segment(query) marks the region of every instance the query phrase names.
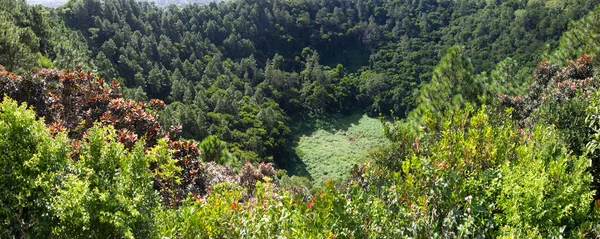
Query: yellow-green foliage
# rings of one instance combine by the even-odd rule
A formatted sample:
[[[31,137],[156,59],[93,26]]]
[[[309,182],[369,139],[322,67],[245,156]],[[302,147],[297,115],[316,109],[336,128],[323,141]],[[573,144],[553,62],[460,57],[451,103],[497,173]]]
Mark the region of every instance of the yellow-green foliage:
[[[60,175],[66,166],[69,149],[68,141],[65,135],[60,135],[52,139],[42,120],[37,120],[33,111],[26,109],[26,105],[18,105],[15,101],[5,98],[0,105],[0,172],[0,220],[1,235],[8,236],[4,234],[26,237],[38,237],[42,235],[47,235],[49,226],[53,220],[53,216],[49,214],[50,210],[52,193],[55,188],[54,182],[61,179]]]
[[[513,122],[491,117],[483,106],[477,113],[467,104],[465,109],[446,113],[442,123],[426,114],[423,118],[424,125],[416,134],[417,139],[400,154],[393,154],[400,142],[395,143],[374,157],[390,156],[387,160],[398,160],[401,167],[397,169],[368,164],[353,168],[351,181],[339,184],[329,183],[307,198],[304,192],[286,191],[277,187],[278,182],[267,178],[251,191],[231,183],[216,184],[206,199],[191,195],[178,209],[161,206],[159,195],[152,187],[154,177],[176,183],[178,169],[172,160],[164,139],[146,153],[141,141],[129,150],[115,140],[117,134],[113,128],[95,125],[81,141],[81,147],[71,148],[65,135],[51,136],[41,120],[36,120],[33,112],[7,99],[0,106],[0,148],[4,153],[0,155],[1,177],[0,191],[2,226],[6,235],[29,237],[105,238],[110,237],[135,238],[440,238],[491,237],[521,238],[576,237],[592,232],[599,213],[590,213],[592,193],[588,169],[590,161],[586,156],[572,156],[553,127],[539,126],[531,131],[517,128]],[[161,164],[151,171],[151,163]],[[73,159],[69,153],[79,155]],[[398,132],[388,131],[391,136]]]
[[[560,236],[567,237],[581,235],[587,228],[580,228],[588,220],[592,192],[589,188],[591,177],[586,169],[590,159],[570,155],[551,127],[539,127],[530,132],[520,130],[510,121],[494,122],[483,109],[477,112],[467,109],[447,115],[440,133],[434,133],[427,127],[439,124],[425,117],[427,124],[421,133],[421,143],[403,160],[402,169],[396,172],[368,164],[354,169],[353,179],[348,185],[327,185],[307,201],[301,195],[275,189],[271,183],[259,183],[253,198],[240,188],[227,184],[217,185],[209,197],[200,201],[190,200],[179,210],[162,210],[158,217],[157,228],[163,236],[206,238],[393,238],[412,237],[421,238],[476,237],[515,237],[519,238]]]
[[[123,145],[115,140],[116,132],[112,127],[104,127],[96,126],[89,131],[87,137],[82,144],[80,154],[80,159],[69,166],[73,173],[65,172],[66,181],[58,191],[53,203],[57,207],[53,212],[58,218],[58,224],[53,229],[56,234],[71,237],[82,235],[89,235],[93,237],[108,237],[115,234],[124,237],[149,237],[152,233],[152,211],[159,206],[159,198],[157,193],[152,187],[152,175],[149,169],[150,163],[159,161],[158,158],[163,157],[158,149],[152,149],[150,155],[144,152],[143,141],[138,142],[132,150],[125,149]],[[158,144],[157,148],[166,147],[164,142]]]
[[[590,188],[591,176],[587,170],[590,160],[583,156],[579,157],[570,155],[552,127],[539,127],[534,131],[518,130],[513,122],[494,123],[483,109],[476,113],[468,109],[446,114],[441,132],[431,131],[440,124],[433,118],[424,117],[425,126],[416,142],[402,164],[402,169],[384,184],[381,177],[366,178],[374,184],[372,192],[382,192],[381,185],[394,184],[396,194],[404,199],[397,203],[407,211],[406,217],[412,219],[409,229],[427,237],[460,237],[480,235],[497,236],[506,234],[518,237],[570,235],[584,222],[589,212],[592,195]],[[393,200],[387,205],[395,204]],[[382,153],[379,157],[387,156]]]
[[[587,170],[591,162],[586,156],[570,156],[552,128],[544,128],[540,126],[536,128],[529,142],[516,148],[517,160],[505,162],[499,171],[501,176],[500,180],[501,188],[497,206],[504,212],[496,217],[499,225],[504,225],[501,229],[501,234],[507,234],[513,237],[530,237],[534,235],[541,238],[552,236],[558,237],[563,234],[565,229],[574,229],[584,222],[589,211],[589,206],[593,192],[589,189],[592,178]]]
[[[35,113],[24,105],[19,106],[16,102],[7,98],[0,105],[0,148],[3,152],[0,156],[0,217],[2,230],[2,237],[14,235],[21,237],[43,238],[51,236],[72,238],[83,237],[96,238],[119,237],[138,237],[147,238],[153,235],[154,212],[160,205],[158,194],[152,187],[154,174],[149,170],[151,162],[159,162],[160,177],[172,177],[178,169],[173,163],[165,141],[161,141],[148,153],[144,153],[144,141],[138,142],[133,149],[128,150],[120,143],[116,141],[116,131],[111,127],[102,127],[98,125],[92,128],[81,142],[80,150],[72,149],[65,134],[61,133],[53,137],[42,120],[36,119]],[[70,153],[79,154],[78,158],[70,159]]]
[[[247,199],[242,189],[226,183],[215,186],[213,193],[206,200],[196,201],[188,201],[187,205],[176,211],[170,210],[164,210],[159,213],[157,224],[157,230],[165,237],[188,238],[333,238],[337,237],[350,238],[380,238],[384,235],[395,234],[387,231],[384,224],[385,220],[383,213],[385,207],[380,200],[374,200],[367,197],[353,197],[351,201],[330,186],[315,195],[311,200],[307,202],[289,193],[275,191],[271,183],[258,183],[255,198]]]

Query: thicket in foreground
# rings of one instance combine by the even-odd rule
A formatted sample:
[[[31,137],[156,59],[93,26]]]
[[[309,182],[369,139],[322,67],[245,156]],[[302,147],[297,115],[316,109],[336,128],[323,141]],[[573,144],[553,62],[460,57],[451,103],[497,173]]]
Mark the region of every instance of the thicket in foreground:
[[[385,151],[376,156],[380,159],[403,159],[399,169],[392,170],[376,165],[367,164],[354,169],[353,179],[346,183],[331,183],[308,199],[302,194],[277,186],[279,182],[273,179],[242,181],[256,184],[251,189],[227,182],[214,185],[208,197],[190,197],[178,208],[164,207],[152,185],[156,171],[148,170],[153,162],[170,162],[172,156],[165,141],[161,140],[146,152],[141,141],[129,149],[116,140],[117,134],[112,127],[93,126],[82,140],[78,158],[74,159],[68,155],[72,150],[64,132],[53,136],[33,112],[7,98],[0,106],[0,133],[5,136],[0,141],[0,148],[7,153],[0,156],[3,173],[0,192],[3,208],[1,215],[4,235],[25,236],[113,237],[251,237],[266,238],[279,236],[292,237],[349,237],[396,238],[404,236],[427,237],[473,236],[478,235],[523,237],[574,236],[592,232],[597,213],[590,212],[592,192],[589,188],[591,176],[587,170],[590,161],[588,157],[571,155],[552,127],[540,126],[530,131],[517,129],[513,121],[494,122],[484,108],[476,112],[470,107],[448,116],[440,133],[431,133],[431,125],[438,125],[425,115],[423,132],[403,157],[394,156],[394,151]],[[176,167],[161,172],[162,176],[176,178]],[[244,170],[251,176],[260,172]]]

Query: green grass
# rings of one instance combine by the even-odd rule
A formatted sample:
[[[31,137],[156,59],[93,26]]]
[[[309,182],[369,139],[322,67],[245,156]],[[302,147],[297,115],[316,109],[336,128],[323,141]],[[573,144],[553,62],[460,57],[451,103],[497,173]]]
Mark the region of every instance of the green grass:
[[[356,164],[358,164],[368,159],[369,153],[380,148],[388,142],[383,133],[381,124],[378,119],[369,117],[361,114],[353,114],[345,117],[328,119],[326,122],[318,122],[319,129],[308,129],[299,135],[297,145],[294,149],[296,154],[303,164],[305,175],[311,177],[315,186],[320,186],[329,179],[341,179],[349,175],[350,169]]]

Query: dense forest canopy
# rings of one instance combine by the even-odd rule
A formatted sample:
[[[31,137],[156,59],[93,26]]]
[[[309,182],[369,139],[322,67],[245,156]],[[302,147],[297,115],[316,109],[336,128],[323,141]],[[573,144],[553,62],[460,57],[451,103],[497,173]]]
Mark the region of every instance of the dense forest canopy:
[[[87,0],[70,2],[53,13],[64,19],[66,26],[83,34],[91,52],[90,68],[106,79],[118,79],[126,88],[125,97],[141,101],[155,98],[164,100],[169,104],[161,121],[167,126],[178,124],[184,126],[182,137],[199,140],[213,134],[229,143],[234,154],[243,161],[277,161],[282,167],[290,134],[289,123],[304,115],[317,117],[360,109],[372,115],[394,111],[394,115],[403,117],[417,105],[419,85],[429,82],[434,67],[449,47],[458,44],[465,46],[464,56],[472,59],[472,74],[494,70],[496,64],[509,57],[516,61],[516,68],[525,68],[511,82],[524,82],[531,67],[535,66],[544,52],[557,44],[558,38],[569,22],[579,18],[598,2],[593,0],[577,0],[556,2],[494,1],[457,1],[233,1],[162,9],[144,2],[118,0],[110,1]]]
[[[133,0],[71,0],[56,9],[27,5],[24,0],[4,0],[0,2],[0,108],[0,223],[2,237],[235,238],[372,238],[507,237],[511,238],[592,237],[600,235],[600,154],[600,81],[598,77],[600,44],[600,0],[521,1],[343,0],[320,1],[242,0],[168,6]],[[385,140],[342,178],[313,186],[311,175],[297,174],[303,166],[293,149],[306,126],[325,127],[327,121],[356,113],[380,116]],[[365,134],[344,135],[352,144]]]

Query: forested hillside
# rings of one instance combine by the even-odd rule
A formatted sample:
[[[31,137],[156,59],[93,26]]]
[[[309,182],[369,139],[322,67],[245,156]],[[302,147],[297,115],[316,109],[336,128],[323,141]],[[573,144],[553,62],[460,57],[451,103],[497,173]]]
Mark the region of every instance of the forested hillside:
[[[283,160],[283,150],[289,142],[289,122],[307,116],[312,118],[359,108],[372,115],[387,114],[392,110],[402,117],[415,106],[419,85],[430,81],[432,69],[450,46],[457,44],[465,45],[465,56],[473,59],[474,65],[471,74],[493,70],[495,64],[511,56],[519,67],[534,67],[547,45],[555,46],[558,38],[570,20],[578,19],[598,2],[593,0],[564,1],[555,3],[535,2],[446,2],[424,1],[414,2],[390,1],[377,3],[360,1],[232,1],[207,5],[192,5],[181,8],[171,7],[165,10],[135,1],[107,1],[103,3],[96,1],[73,1],[56,12],[65,19],[66,25],[81,32],[86,38],[99,75],[107,79],[117,79],[131,90],[125,91],[125,97],[141,101],[154,98],[165,100],[169,104],[161,120],[166,125],[180,124],[184,128],[182,137],[199,140],[213,134],[229,143],[235,156],[245,161]],[[513,82],[523,82],[530,70],[525,69]]]
[[[9,238],[67,237],[188,238],[392,238],[505,237],[509,238],[600,237],[600,155],[600,81],[598,77],[600,44],[600,0],[504,1],[304,0],[300,1],[232,0],[204,5],[162,6],[133,0],[72,0],[56,9],[27,5],[24,0],[5,0],[0,3],[0,102],[0,203],[0,234]],[[381,119],[378,126],[364,114]],[[324,175],[333,175],[332,180],[322,181]],[[309,129],[319,133],[306,136]],[[361,138],[370,140],[355,145]]]

